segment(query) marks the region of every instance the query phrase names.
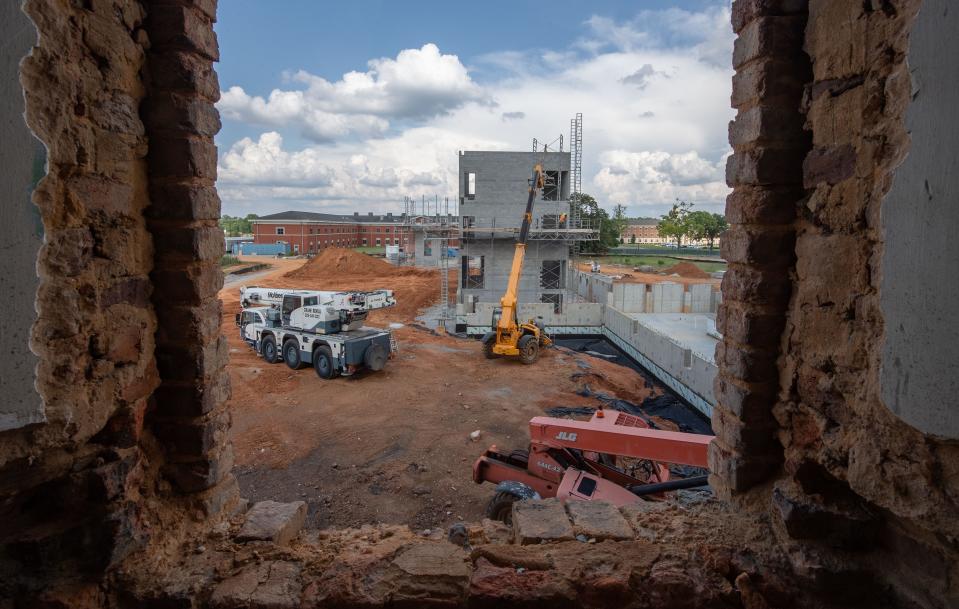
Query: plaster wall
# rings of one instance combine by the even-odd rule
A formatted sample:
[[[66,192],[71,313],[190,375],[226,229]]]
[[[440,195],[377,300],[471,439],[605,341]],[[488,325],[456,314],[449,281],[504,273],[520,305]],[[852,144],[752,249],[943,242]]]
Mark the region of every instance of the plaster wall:
[[[36,42],[36,29],[20,8],[20,2],[9,1],[0,4],[0,40],[5,41],[0,61],[0,157],[0,243],[0,294],[4,294],[3,356],[0,360],[0,392],[5,397],[0,403],[0,431],[16,428],[45,420],[41,398],[34,386],[37,356],[29,350],[30,328],[37,318],[34,304],[39,284],[35,263],[44,235],[39,212],[31,200],[31,192],[45,170],[46,150],[28,129],[24,120],[24,99],[19,80],[19,63]]]
[[[911,140],[908,155],[896,171],[891,190],[882,202],[881,213],[884,244],[880,301],[886,329],[882,355],[882,397],[886,406],[904,421],[923,432],[946,438],[959,438],[959,272],[959,240],[954,232],[959,224],[959,154],[955,151],[959,136],[959,87],[954,58],[959,55],[959,41],[954,35],[959,29],[959,11],[949,0],[926,0],[915,21],[908,57],[912,99],[904,120]]]

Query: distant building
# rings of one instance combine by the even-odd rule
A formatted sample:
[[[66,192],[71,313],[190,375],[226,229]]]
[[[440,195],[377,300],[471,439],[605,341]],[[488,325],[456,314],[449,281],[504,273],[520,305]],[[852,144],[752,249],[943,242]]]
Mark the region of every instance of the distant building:
[[[667,242],[667,239],[659,235],[657,227],[658,221],[654,219],[642,219],[629,220],[627,225],[624,230],[622,236],[623,242],[628,245],[631,244],[659,245]]]
[[[253,241],[257,244],[289,244],[291,254],[302,254],[315,253],[331,247],[383,247],[394,244],[405,251],[413,247],[413,232],[404,215],[363,213],[355,213],[342,215],[300,211],[286,211],[261,217],[253,220]]]

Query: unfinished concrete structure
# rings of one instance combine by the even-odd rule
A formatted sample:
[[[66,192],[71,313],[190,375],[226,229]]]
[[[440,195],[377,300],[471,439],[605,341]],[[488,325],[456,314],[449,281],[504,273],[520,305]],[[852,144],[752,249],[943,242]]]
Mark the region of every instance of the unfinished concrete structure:
[[[516,240],[523,217],[533,166],[541,162],[547,185],[538,195],[534,205],[532,223],[518,295],[519,303],[550,303],[558,313],[568,301],[568,280],[571,246],[582,240],[596,240],[597,232],[579,219],[578,214],[571,213],[570,197],[573,180],[570,152],[463,151],[459,153],[461,246],[458,268],[458,302],[467,315],[477,303],[498,303],[504,292],[512,264]]]
[[[953,607],[959,604],[959,441],[956,401],[956,325],[940,309],[956,291],[957,176],[956,45],[959,13],[949,0],[736,0],[733,4],[736,121],[730,126],[729,230],[722,246],[731,267],[724,280],[711,468],[713,487],[728,503],[628,515],[634,538],[622,527],[593,545],[569,540],[568,532],[586,524],[563,521],[544,545],[508,545],[494,526],[471,535],[473,550],[391,529],[334,532],[293,545],[233,545],[225,519],[242,507],[230,469],[227,354],[219,334],[222,236],[215,182],[216,98],[215,0],[86,1],[28,0],[26,10],[40,37],[20,70],[27,124],[47,148],[46,174],[33,193],[45,239],[37,258],[39,290],[14,293],[22,311],[36,310],[30,348],[40,361],[32,380],[4,365],[4,412],[14,411],[6,383],[35,383],[39,399],[22,403],[42,413],[0,433],[0,605],[7,607],[169,607],[472,606],[787,607],[792,606]],[[901,252],[909,252],[912,275],[904,280]],[[13,257],[3,256],[3,274],[10,275]],[[548,508],[552,522],[565,518],[564,511]],[[3,135],[4,150],[23,143]],[[3,33],[22,26],[4,18]],[[3,206],[28,205],[17,196]]]

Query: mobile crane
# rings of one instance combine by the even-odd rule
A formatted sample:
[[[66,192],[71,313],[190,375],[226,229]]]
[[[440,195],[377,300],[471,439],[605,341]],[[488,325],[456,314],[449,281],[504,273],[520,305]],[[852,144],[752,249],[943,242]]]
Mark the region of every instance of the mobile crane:
[[[241,287],[241,303],[255,303],[266,306],[245,307],[235,316],[241,338],[269,363],[285,362],[288,367],[294,370],[310,364],[320,378],[331,379],[341,375],[348,376],[364,368],[377,371],[382,369],[395,350],[392,334],[388,331],[362,326],[370,310],[392,306],[396,303],[391,290],[342,292],[253,287]]]
[[[531,319],[523,324],[518,322],[517,311],[518,290],[532,218],[532,210],[537,191],[544,187],[544,175],[542,164],[538,163],[533,168],[528,194],[528,198],[516,247],[506,290],[500,302],[500,307],[494,309],[492,320],[493,331],[485,334],[482,341],[484,355],[488,360],[500,356],[518,357],[523,364],[531,364],[538,359],[540,348],[551,345],[552,341],[545,332],[545,325]]]

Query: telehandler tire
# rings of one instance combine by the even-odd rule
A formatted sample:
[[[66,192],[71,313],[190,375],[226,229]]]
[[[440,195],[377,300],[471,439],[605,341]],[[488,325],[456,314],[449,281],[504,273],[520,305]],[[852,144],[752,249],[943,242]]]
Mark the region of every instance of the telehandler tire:
[[[291,338],[284,341],[283,346],[282,357],[287,366],[291,369],[296,370],[302,367],[302,361],[300,355],[299,344],[297,340]]]
[[[277,363],[280,359],[274,335],[269,335],[261,339],[260,351],[263,358],[266,362],[272,364]]]
[[[512,511],[512,507],[515,502],[523,499],[517,495],[508,491],[500,491],[495,494],[488,504],[486,511],[486,515],[489,519],[502,522],[511,526]]]
[[[332,379],[339,375],[329,347],[325,346],[318,346],[313,354],[313,363],[314,369],[319,377],[326,380]]]
[[[482,340],[482,348],[485,359],[493,359],[498,356],[493,351],[493,346],[495,345],[496,335],[493,331],[489,333],[485,334]]]
[[[539,344],[537,338],[530,334],[526,334],[520,338],[517,346],[520,353],[520,361],[524,364],[529,365],[533,363],[538,359],[539,351]]]

